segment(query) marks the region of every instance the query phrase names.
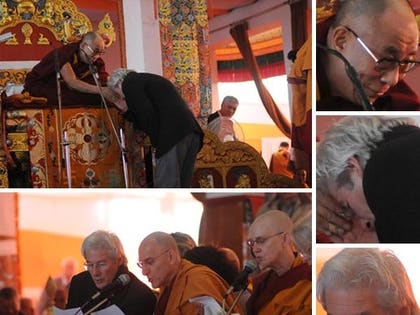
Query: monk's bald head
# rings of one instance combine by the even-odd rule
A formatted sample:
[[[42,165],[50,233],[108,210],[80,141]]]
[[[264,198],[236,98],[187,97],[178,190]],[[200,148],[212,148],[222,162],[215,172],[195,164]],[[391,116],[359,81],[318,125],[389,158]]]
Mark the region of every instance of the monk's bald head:
[[[410,19],[415,19],[415,16],[411,6],[407,0],[349,0],[341,2],[334,19],[333,27],[340,25],[351,25],[348,23],[359,23],[363,22],[366,23],[366,20],[374,22],[379,17],[383,15],[387,10],[391,10],[395,16],[404,16]]]
[[[290,233],[292,229],[293,224],[289,216],[285,212],[277,210],[271,210],[264,213],[258,216],[252,224],[250,229],[257,227],[261,227],[261,226],[270,231],[277,232],[281,231],[282,232]]]
[[[172,249],[178,251],[177,249],[177,245],[175,240],[170,234],[163,232],[157,231],[159,232],[154,232],[145,237],[141,243],[139,248],[144,247],[154,247],[162,249]]]

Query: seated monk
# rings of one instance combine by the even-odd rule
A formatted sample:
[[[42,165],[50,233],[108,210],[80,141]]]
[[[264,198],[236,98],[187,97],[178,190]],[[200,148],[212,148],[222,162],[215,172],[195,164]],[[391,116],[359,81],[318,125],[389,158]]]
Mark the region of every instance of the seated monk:
[[[252,292],[250,297],[247,302],[247,315],[285,315],[287,314],[312,315],[312,297],[311,268],[294,250],[292,242],[291,235],[293,225],[291,220],[285,212],[277,210],[272,210],[263,213],[258,216],[251,225],[249,229],[249,238],[247,243],[262,272],[256,276],[252,278]]]
[[[223,305],[224,296],[229,287],[228,283],[218,274],[214,271],[205,266],[192,263],[185,259],[181,258],[175,239],[169,234],[162,232],[155,232],[148,235],[140,244],[138,251],[138,265],[142,270],[142,274],[147,277],[152,287],[160,289],[160,294],[153,315],[192,315],[203,314],[200,312],[201,306],[194,303],[194,298],[206,296],[214,299],[219,305]],[[232,306],[234,298],[230,294],[226,298],[226,305]],[[234,313],[242,314],[239,306],[235,306]]]
[[[109,75],[106,71],[104,61],[99,57],[105,53],[105,46],[103,38],[98,34],[94,32],[89,32],[84,35],[81,41],[62,46],[53,50],[44,57],[27,75],[25,80],[24,91],[28,92],[33,96],[42,97],[46,97],[51,105],[58,105],[57,96],[56,69],[59,69],[61,78],[61,93],[62,105],[85,105],[100,104],[101,101],[99,91],[89,67],[90,62],[97,73],[99,83],[103,86],[101,89],[105,98],[109,101],[113,102],[117,100],[118,96],[110,88],[106,87],[107,80]]]

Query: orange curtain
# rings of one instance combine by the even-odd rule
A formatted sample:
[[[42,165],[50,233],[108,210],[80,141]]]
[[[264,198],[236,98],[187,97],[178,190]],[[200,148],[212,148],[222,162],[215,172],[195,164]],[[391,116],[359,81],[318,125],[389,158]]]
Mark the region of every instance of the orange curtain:
[[[247,32],[247,23],[243,22],[234,26],[230,29],[230,33],[237,45],[246,64],[248,69],[252,76],[256,85],[259,94],[265,108],[276,125],[287,137],[291,138],[291,127],[290,123],[280,111],[274,101],[271,95],[265,86],[264,86],[258,65],[250,44]]]

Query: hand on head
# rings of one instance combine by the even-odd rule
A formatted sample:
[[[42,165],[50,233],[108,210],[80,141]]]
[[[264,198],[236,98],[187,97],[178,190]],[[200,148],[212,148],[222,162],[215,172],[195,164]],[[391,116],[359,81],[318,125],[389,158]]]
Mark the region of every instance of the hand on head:
[[[337,202],[331,195],[318,192],[317,195],[316,216],[316,220],[317,231],[321,232],[330,237],[332,241],[337,242],[343,242],[344,234],[352,229],[352,218],[354,214],[352,210],[344,207]]]
[[[127,111],[127,105],[124,98],[121,95],[111,88],[107,87],[102,87],[102,91],[105,98],[107,100],[111,102],[119,109],[124,112]]]

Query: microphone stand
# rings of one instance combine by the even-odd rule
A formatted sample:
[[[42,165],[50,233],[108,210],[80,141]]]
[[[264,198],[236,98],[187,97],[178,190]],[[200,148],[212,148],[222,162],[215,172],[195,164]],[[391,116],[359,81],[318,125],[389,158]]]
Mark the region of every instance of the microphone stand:
[[[89,311],[83,312],[83,315],[88,315],[95,311],[96,310],[110,299],[106,298],[104,298],[101,302],[98,303],[93,307],[88,310]]]
[[[321,49],[328,53],[333,55],[339,58],[345,65],[346,73],[349,78],[355,87],[363,108],[366,111],[373,111],[374,109],[369,100],[365,92],[364,91],[355,69],[345,57],[338,51],[334,49],[329,48],[321,44],[316,43],[316,47]]]
[[[226,314],[226,315],[230,315],[232,312],[234,308],[237,304],[239,301],[239,300],[243,294],[245,292],[246,288],[242,289],[241,290],[237,296],[235,298],[231,306]]]
[[[96,71],[90,57],[86,55],[88,62],[90,71],[94,79],[96,85],[98,89],[101,100],[102,105],[105,109],[109,121],[121,152],[122,157],[123,169],[124,173],[125,187],[128,188],[128,170],[126,158],[126,153],[125,144],[123,138],[123,134],[122,129],[120,130],[121,136],[121,141],[120,139],[115,126],[112,120],[111,113],[110,115],[109,109],[102,91],[102,87],[99,82]]]
[[[57,89],[57,94],[58,106],[59,116],[60,140],[60,144],[62,148],[61,167],[66,167],[66,172],[68,188],[72,188],[71,173],[70,154],[69,147],[70,143],[68,139],[67,131],[63,130],[62,106],[62,98],[60,78],[60,70],[57,50],[55,53],[55,61]],[[61,171],[58,173],[61,174]]]

